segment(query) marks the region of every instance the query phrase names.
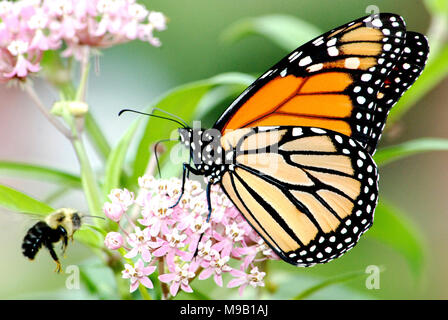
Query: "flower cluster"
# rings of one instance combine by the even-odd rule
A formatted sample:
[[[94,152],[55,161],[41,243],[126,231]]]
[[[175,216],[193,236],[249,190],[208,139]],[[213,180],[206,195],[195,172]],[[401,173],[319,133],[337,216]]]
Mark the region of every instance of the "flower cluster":
[[[139,283],[151,289],[152,285],[147,276],[155,271],[154,265],[158,265],[159,280],[169,286],[169,292],[173,297],[181,290],[192,293],[190,282],[194,279],[204,280],[212,277],[217,286],[223,286],[223,274],[228,273],[234,277],[226,287],[240,287],[240,295],[246,286],[264,286],[263,280],[265,273],[260,271],[255,263],[268,259],[277,259],[276,255],[250,226],[217,185],[211,188],[211,196],[212,214],[207,222],[208,210],[206,193],[198,182],[186,180],[184,193],[177,206],[173,207],[181,194],[182,187],[180,179],[164,180],[145,175],[139,179],[140,191],[136,198],[131,191],[118,189],[112,190],[109,196],[110,202],[105,203],[103,208],[107,217],[119,223],[123,234],[112,232],[106,236],[105,245],[112,250],[124,248],[126,252],[125,258],[137,260],[134,268],[128,263],[122,277],[131,279],[131,291],[136,290]]]
[[[43,51],[65,48],[62,55],[66,57],[73,56],[80,60],[86,47],[102,48],[136,39],[142,40],[156,46],[160,46],[160,40],[153,35],[154,30],[160,31],[166,29],[166,18],[162,13],[148,10],[142,5],[133,0],[32,0],[6,1],[2,0],[0,4],[0,83],[15,78],[23,79],[29,72],[38,72]]]

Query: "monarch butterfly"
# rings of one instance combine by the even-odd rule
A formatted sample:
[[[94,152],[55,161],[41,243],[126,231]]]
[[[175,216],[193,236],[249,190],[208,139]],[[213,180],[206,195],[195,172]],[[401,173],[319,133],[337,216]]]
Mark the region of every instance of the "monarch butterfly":
[[[388,13],[381,13],[358,19],[330,31],[303,45],[286,56],[254,82],[229,106],[211,129],[191,128],[179,128],[180,140],[190,151],[190,162],[183,165],[183,183],[189,172],[207,177],[207,195],[212,184],[220,184],[225,193],[249,223],[282,260],[295,265],[306,267],[333,260],[352,248],[373,223],[373,217],[378,198],[378,169],[372,158],[390,109],[419,76],[425,65],[429,49],[425,35],[407,31],[402,17]],[[209,198],[209,218],[212,211]]]

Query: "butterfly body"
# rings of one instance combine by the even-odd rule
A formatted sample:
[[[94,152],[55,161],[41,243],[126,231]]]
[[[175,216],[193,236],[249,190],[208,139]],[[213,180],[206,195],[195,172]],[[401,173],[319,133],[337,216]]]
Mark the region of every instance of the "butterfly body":
[[[190,149],[190,163],[184,163],[183,181],[188,171],[205,176],[208,182],[209,217],[212,212],[210,201],[210,185],[219,184],[233,204],[276,254],[288,263],[305,267],[333,260],[352,248],[373,223],[374,212],[378,199],[378,170],[372,157],[384,128],[387,116],[392,107],[417,78],[424,68],[429,50],[426,38],[419,33],[407,31],[403,19],[396,14],[381,13],[355,20],[328,32],[293,51],[266,72],[243,92],[226,110],[211,129],[179,128],[180,142]]]

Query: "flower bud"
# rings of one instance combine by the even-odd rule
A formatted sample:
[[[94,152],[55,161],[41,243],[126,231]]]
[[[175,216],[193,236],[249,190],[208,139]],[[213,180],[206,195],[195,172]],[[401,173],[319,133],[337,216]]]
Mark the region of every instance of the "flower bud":
[[[124,240],[123,242],[123,238],[121,234],[117,232],[109,232],[106,236],[104,242],[105,246],[109,249],[112,250],[116,250],[122,247]]]
[[[80,117],[84,115],[88,112],[88,106],[85,102],[79,101],[59,101],[55,103],[54,104],[51,110],[51,113],[58,116],[62,116],[65,110],[75,117]]]
[[[107,202],[107,203],[104,204],[103,209],[104,212],[107,217],[112,220],[116,222],[119,222],[124,212],[123,208],[119,205],[120,204]]]

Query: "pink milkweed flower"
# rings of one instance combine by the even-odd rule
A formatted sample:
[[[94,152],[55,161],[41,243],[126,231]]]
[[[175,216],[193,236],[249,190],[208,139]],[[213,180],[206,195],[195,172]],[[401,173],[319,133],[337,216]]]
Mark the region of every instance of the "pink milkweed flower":
[[[13,40],[7,48],[12,55],[17,57],[16,63],[12,71],[3,75],[7,78],[11,78],[16,77],[21,78],[25,77],[30,72],[36,72],[40,70],[40,66],[38,64],[34,64],[29,61],[25,57],[26,52],[27,54],[28,48],[28,43],[24,41],[20,40]]]
[[[125,188],[123,189],[113,189],[108,196],[109,199],[114,203],[118,204],[125,210],[134,203],[134,193],[129,191]]]
[[[219,257],[219,254],[209,261],[207,268],[206,266],[199,276],[199,280],[204,280],[208,278],[213,274],[214,276],[214,280],[217,285],[221,287],[223,286],[222,274],[225,272],[229,272],[233,269],[226,263],[230,260],[230,256],[223,257]]]
[[[119,222],[121,218],[125,211],[121,205],[113,202],[106,202],[103,206],[103,211],[108,218],[116,222]]]
[[[0,48],[0,81],[1,83],[10,81],[12,79],[9,77],[4,76],[8,74],[13,70],[15,63],[15,58],[11,54],[6,48]]]
[[[0,81],[15,78],[23,79],[30,73],[39,71],[39,64],[44,52],[50,50],[56,50],[64,47],[62,57],[74,56],[77,60],[82,60],[85,56],[85,47],[104,48],[138,39],[149,43],[155,46],[160,46],[160,40],[153,35],[154,30],[161,31],[166,29],[166,20],[161,13],[151,12],[150,16],[147,8],[133,0],[81,0],[77,1],[69,0],[20,0],[16,1],[0,1],[0,51],[7,49],[14,58],[12,64],[9,56],[0,55]],[[10,69],[4,66],[10,64],[14,65]]]
[[[220,251],[222,255],[227,256],[233,253],[234,249],[235,251],[234,244],[236,242],[243,241],[244,231],[234,220],[231,225],[227,224],[225,228],[225,236],[218,233],[214,233],[214,236],[218,241],[213,247],[215,250]]]
[[[138,178],[138,183],[140,188],[145,189],[149,190],[147,191],[152,191],[155,186],[156,186],[157,182],[155,178],[151,175],[146,174],[143,176]]]
[[[125,268],[122,272],[122,278],[130,280],[130,293],[134,292],[138,287],[140,283],[147,288],[152,289],[153,285],[152,281],[147,277],[155,271],[156,267],[152,266],[145,267],[143,261],[139,258],[134,267],[129,264],[125,264]]]
[[[263,279],[267,273],[258,271],[258,267],[253,267],[248,275],[245,271],[234,269],[229,272],[236,278],[230,281],[226,287],[231,288],[239,286],[239,292],[240,296],[242,295],[246,286],[250,285],[254,288],[258,286],[264,286]]]
[[[194,253],[199,244],[199,240],[202,234],[202,240],[207,240],[207,235],[204,239],[204,234],[210,227],[210,223],[206,222],[206,218],[200,215],[196,216],[196,217],[192,215],[188,215],[181,223],[181,227],[179,229],[183,231],[188,235],[189,239],[189,251]]]
[[[171,295],[176,295],[180,289],[191,293],[190,281],[194,279],[201,281],[212,277],[217,286],[223,286],[223,273],[231,273],[235,278],[229,283],[230,287],[240,287],[241,293],[247,285],[254,286],[262,286],[264,273],[255,268],[254,263],[275,257],[271,250],[262,242],[260,237],[249,225],[239,212],[226,197],[220,188],[215,186],[211,190],[211,195],[212,212],[210,222],[205,222],[209,213],[206,194],[200,183],[186,180],[184,194],[177,207],[170,208],[179,198],[182,188],[181,180],[175,178],[169,179],[156,179],[150,176],[144,176],[139,181],[140,189],[138,193],[139,197],[133,202],[140,207],[140,216],[136,218],[137,223],[144,228],[137,227],[134,233],[130,234],[127,238],[130,248],[123,248],[127,251],[125,258],[131,258],[138,257],[145,261],[155,260],[169,270],[165,275],[162,271],[159,280],[169,284]],[[123,194],[117,189],[112,192],[113,203],[118,202],[122,199]],[[240,261],[240,267],[237,271],[230,267],[236,261]],[[221,215],[216,219],[215,214]]]
[[[127,237],[127,243],[133,248],[124,256],[127,258],[134,258],[138,254],[140,254],[144,261],[147,262],[151,261],[152,257],[151,252],[151,248],[155,245],[151,238],[148,227],[143,230],[142,231],[139,227],[135,227],[135,231]]]
[[[165,234],[169,233],[169,226],[175,223],[175,221],[172,217],[173,209],[169,207],[171,207],[171,202],[164,198],[155,196],[157,197],[152,198],[149,204],[144,208],[142,213],[145,218],[137,220],[143,225],[149,227],[151,236],[155,237],[161,232]]]
[[[194,292],[189,284],[190,279],[194,278],[198,265],[194,262],[190,264],[186,263],[182,266],[176,264],[173,269],[174,269],[172,273],[170,273],[159,275],[159,281],[166,283],[171,283],[170,288],[170,292],[173,297],[179,292],[179,288],[186,292]]]
[[[187,235],[183,234],[181,235],[178,230],[174,228],[171,232],[165,235],[166,240],[158,238],[158,243],[159,247],[152,253],[156,257],[161,257],[166,256],[167,263],[170,265],[174,264],[175,257],[176,255],[180,257],[185,261],[189,255],[184,251],[179,249],[185,247],[186,244],[185,241],[187,239]]]
[[[123,245],[123,238],[121,234],[117,232],[109,232],[106,236],[104,242],[105,246],[109,249],[112,250],[116,250],[122,247]]]

